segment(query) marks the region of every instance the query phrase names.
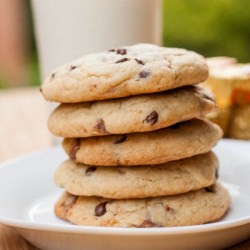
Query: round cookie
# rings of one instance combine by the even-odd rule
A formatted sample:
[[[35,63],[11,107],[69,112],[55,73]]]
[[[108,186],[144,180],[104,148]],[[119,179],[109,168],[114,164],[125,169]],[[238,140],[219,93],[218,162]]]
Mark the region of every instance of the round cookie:
[[[66,103],[73,103],[100,100],[124,97],[134,95],[158,92],[183,86],[195,84],[206,80],[208,76],[208,68],[205,59],[200,55],[194,52],[183,49],[171,48],[165,48],[150,44],[136,44],[138,45],[129,46],[117,49],[112,49],[103,53],[91,54],[83,57],[66,65],[60,67],[48,76],[42,84],[41,91],[45,98],[50,101]]]
[[[216,181],[216,172],[218,165],[218,161],[215,155],[211,152],[199,155],[167,163],[161,165],[117,167],[95,167],[76,163],[71,160],[66,161],[60,165],[55,174],[55,183],[59,186],[65,188],[67,192],[75,195],[86,196],[96,196],[115,199],[122,199],[141,198],[152,197],[185,193],[194,190],[210,186]]]
[[[189,192],[189,193],[172,196],[167,196],[143,199],[134,199],[116,200],[94,197],[75,196],[68,193],[64,193],[55,206],[55,212],[57,216],[74,224],[93,226],[130,227],[163,227],[182,226],[202,224],[218,220],[223,216],[228,209],[230,204],[230,197],[227,191],[219,183],[211,187]]]
[[[134,132],[142,132],[155,130],[172,125],[178,122],[202,116],[211,111],[215,111],[216,105],[212,93],[200,87],[189,86],[165,92],[146,95],[135,96],[126,98],[101,101],[84,103],[68,104],[62,104],[52,112],[49,118],[48,123],[49,130],[56,135],[64,137],[86,137],[111,134],[122,134]]]
[[[112,135],[96,137],[82,138],[65,138],[63,142],[63,146],[66,152],[71,158],[77,162],[87,164],[85,165],[108,166],[131,165],[144,165],[159,164],[174,160],[176,160],[207,152],[214,146],[222,135],[222,131],[217,125],[205,120],[194,119],[188,121],[176,124],[170,127],[150,132],[125,134],[121,135]]]

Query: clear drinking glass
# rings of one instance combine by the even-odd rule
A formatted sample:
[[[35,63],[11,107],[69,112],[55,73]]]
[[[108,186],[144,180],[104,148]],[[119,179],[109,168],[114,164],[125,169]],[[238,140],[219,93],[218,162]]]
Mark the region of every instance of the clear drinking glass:
[[[162,17],[162,5],[161,0],[65,0],[32,0],[32,4],[37,44],[42,78],[46,77],[54,68],[69,61],[77,58],[85,54],[102,51],[111,48],[145,42],[159,44],[161,43]]]

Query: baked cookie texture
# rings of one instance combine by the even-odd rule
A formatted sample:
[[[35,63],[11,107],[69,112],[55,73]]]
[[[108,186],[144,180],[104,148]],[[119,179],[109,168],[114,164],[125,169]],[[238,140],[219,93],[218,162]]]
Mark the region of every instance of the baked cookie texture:
[[[43,95],[46,100],[64,103],[73,103],[100,100],[118,98],[149,93],[159,92],[187,85],[195,84],[206,80],[208,76],[208,68],[205,59],[200,55],[194,52],[183,49],[171,48],[165,48],[150,44],[139,44],[131,46],[115,49],[111,49],[105,52],[94,54],[90,54],[70,63],[60,67],[49,75],[47,79],[43,82],[41,89]]]
[[[49,101],[61,103],[51,114],[48,121],[49,130],[55,135],[63,137],[63,146],[69,158],[58,167],[54,176],[55,183],[66,190],[55,205],[55,213],[59,218],[78,225],[120,227],[165,227],[195,225],[219,220],[229,208],[230,200],[228,192],[216,181],[218,177],[218,160],[211,150],[222,136],[222,130],[216,125],[204,118],[211,112],[216,112],[216,102],[213,94],[201,86],[208,76],[208,67],[204,58],[195,52],[176,48],[165,48],[150,44],[138,44],[119,48],[112,48],[104,52],[88,55],[60,67],[51,73],[43,83],[41,89],[43,96]],[[223,58],[223,64],[228,63],[228,59]]]
[[[51,113],[48,122],[48,128],[55,135],[63,137],[85,137],[98,136],[112,134],[123,134],[135,132],[142,132],[155,130],[170,126],[176,123],[198,117],[204,116],[210,112],[216,110],[215,98],[211,92],[201,87],[190,86],[159,93],[129,97],[102,101],[70,104],[62,104]]]
[[[134,199],[116,200],[97,197],[74,196],[66,192],[63,195],[57,202],[55,208],[55,212],[57,216],[74,224],[80,225],[97,226],[122,227],[165,227],[182,226],[202,224],[218,220],[225,214],[229,207],[230,201],[230,197],[227,191],[218,183],[208,188],[205,188],[178,195],[141,199]]]
[[[210,186],[215,182],[218,165],[218,161],[215,155],[211,152],[203,154],[180,160],[174,161],[160,165],[123,167],[97,167],[78,164],[71,160],[68,160],[62,163],[55,173],[55,183],[60,187],[64,188],[68,192],[75,195],[86,196],[95,196],[116,199],[144,198],[185,193],[194,190]]]
[[[146,165],[166,163],[166,162],[181,159],[208,152],[217,142],[222,136],[222,132],[218,125],[216,125],[209,121],[198,119],[194,119],[188,121],[176,124],[170,127],[150,132],[125,134],[121,135],[113,135],[97,137],[81,138],[65,138],[63,142],[63,147],[70,158],[77,162],[89,165],[101,166],[140,165]]]

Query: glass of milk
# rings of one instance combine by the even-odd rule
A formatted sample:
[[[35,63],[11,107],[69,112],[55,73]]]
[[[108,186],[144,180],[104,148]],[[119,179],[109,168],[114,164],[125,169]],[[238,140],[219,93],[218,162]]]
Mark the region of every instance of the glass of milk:
[[[139,43],[150,43],[161,44],[162,16],[162,5],[161,0],[52,0],[32,0],[32,4],[35,29],[40,65],[41,74],[42,78],[46,77],[53,69],[60,65],[89,53],[102,51],[121,46]]]

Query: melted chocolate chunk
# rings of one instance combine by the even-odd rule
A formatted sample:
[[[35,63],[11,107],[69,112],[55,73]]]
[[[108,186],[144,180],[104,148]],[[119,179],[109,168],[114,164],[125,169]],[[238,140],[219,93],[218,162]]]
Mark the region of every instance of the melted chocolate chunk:
[[[98,119],[94,128],[99,131],[104,133],[108,133],[105,127],[105,124],[103,119],[101,118],[99,119]]]
[[[140,78],[145,78],[151,73],[147,71],[143,71],[139,73]]]
[[[117,49],[116,53],[122,55],[123,55],[127,54],[127,50],[122,48],[118,49]]]
[[[77,66],[75,66],[71,65],[70,67],[70,71],[71,71],[77,68]]]
[[[138,227],[141,228],[155,227],[158,226],[149,219],[144,220]]]
[[[129,60],[128,58],[123,58],[119,60],[114,63],[120,63],[125,62]]]
[[[127,135],[122,135],[114,141],[114,144],[120,144],[124,142],[127,138]]]
[[[204,188],[206,192],[215,193],[214,187],[212,186]]]
[[[80,148],[80,139],[76,139],[76,142],[71,149],[69,153],[69,157],[73,160],[77,159],[76,158],[76,154],[77,152]]]
[[[89,176],[94,172],[95,172],[97,168],[93,166],[88,168],[87,168],[85,172],[86,177],[87,176]]]
[[[142,60],[138,59],[135,58],[135,60],[138,64],[145,65],[145,64]]]
[[[158,113],[155,111],[154,111],[148,115],[143,121],[145,123],[151,124],[151,125],[155,124],[158,120]]]
[[[97,217],[104,215],[106,212],[106,204],[109,202],[105,201],[107,202],[103,202],[96,206],[95,211],[95,216],[99,216]]]

